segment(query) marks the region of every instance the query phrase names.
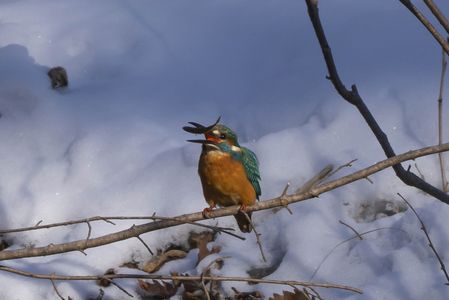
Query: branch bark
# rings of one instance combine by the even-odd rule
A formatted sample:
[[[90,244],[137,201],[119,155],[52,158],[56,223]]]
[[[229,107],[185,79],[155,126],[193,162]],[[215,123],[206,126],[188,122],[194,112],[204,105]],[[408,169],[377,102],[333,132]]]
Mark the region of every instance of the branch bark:
[[[387,157],[393,157],[396,155],[388,140],[387,136],[382,130],[361,97],[357,89],[356,85],[352,85],[351,90],[348,90],[342,82],[338,74],[336,66],[333,57],[331,49],[327,41],[320,19],[316,0],[306,0],[308,8],[308,13],[310,18],[322,51],[329,73],[328,79],[330,79],[338,93],[348,102],[355,106],[363,117],[377,139]],[[413,173],[403,168],[401,164],[396,164],[393,168],[397,176],[406,184],[417,188],[429,194],[443,202],[449,205],[449,195],[437,188],[429,184]],[[449,54],[449,45],[443,40],[443,45]],[[410,3],[408,0],[401,0],[401,2]]]
[[[442,54],[442,66],[440,80],[440,84],[438,100],[437,99],[438,105],[438,143],[441,144],[443,140],[443,99],[444,81],[447,67],[446,54],[443,49]],[[442,181],[442,189],[446,194],[448,191],[448,183],[444,166],[445,166],[443,154],[439,153],[438,155],[439,159],[440,169]]]
[[[434,38],[441,46],[448,55],[449,55],[449,44],[445,39],[436,29],[430,22],[418,9],[410,0],[398,0],[423,24],[423,25],[431,34]]]
[[[449,22],[447,18],[445,16],[440,10],[438,6],[432,1],[434,0],[424,0],[425,3],[432,13],[436,18],[442,26],[446,31],[449,35]]]
[[[28,248],[13,250],[8,250],[0,251],[0,260],[4,260],[51,255],[73,251],[83,251],[89,248],[97,247],[136,237],[148,232],[196,221],[205,220],[201,211],[195,213],[187,214],[172,218],[134,226],[128,229],[87,240],[86,239],[60,244],[53,244],[42,247]],[[318,185],[305,192],[282,196],[268,200],[258,202],[252,206],[248,206],[246,210],[248,212],[270,209],[276,207],[283,207],[289,204],[317,197],[321,194],[345,185],[358,180],[363,179],[373,174],[404,161],[444,151],[449,151],[449,143],[432,146],[408,152],[402,154],[382,161],[362,170],[329,182]],[[208,215],[212,218],[222,217],[236,214],[239,210],[241,206],[231,206],[211,211]]]
[[[303,281],[282,280],[266,279],[259,279],[244,277],[205,276],[176,276],[148,274],[143,275],[141,274],[121,274],[99,275],[75,276],[59,275],[53,274],[49,275],[45,274],[38,274],[20,270],[4,266],[0,266],[0,271],[3,271],[27,277],[38,279],[73,281],[86,281],[106,279],[108,280],[117,279],[141,279],[164,280],[189,281],[199,281],[203,280],[214,281],[230,281],[239,282],[260,283],[280,285],[301,286],[308,287],[331,288],[340,289],[362,294],[362,290],[349,286],[330,283],[318,283]]]

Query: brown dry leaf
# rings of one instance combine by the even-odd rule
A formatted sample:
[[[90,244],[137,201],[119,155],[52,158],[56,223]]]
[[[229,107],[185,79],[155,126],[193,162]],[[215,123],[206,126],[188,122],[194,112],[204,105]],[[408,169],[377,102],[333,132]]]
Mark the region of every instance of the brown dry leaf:
[[[138,262],[134,261],[128,261],[130,262],[126,262],[121,265],[120,266],[120,267],[124,267],[134,269],[138,269]]]
[[[199,239],[198,241],[198,245],[199,251],[198,253],[197,266],[201,260],[202,260],[207,256],[211,254],[218,253],[221,251],[221,247],[217,246],[212,247],[212,249],[210,250],[208,249],[207,244],[211,241],[208,236],[204,236],[204,237]]]
[[[199,242],[200,240],[207,241],[206,243],[210,242],[215,240],[215,234],[211,231],[204,231],[199,233],[193,232],[191,232],[189,236],[188,241],[190,249],[199,248]]]
[[[180,250],[175,250],[173,249],[155,256],[149,261],[145,264],[142,270],[148,273],[152,273],[160,269],[166,262],[177,259],[183,258],[188,254],[184,251]]]
[[[301,291],[295,288],[294,293],[289,291],[283,291],[283,295],[275,294],[274,293],[273,297],[270,297],[269,300],[309,300],[309,297],[306,295]]]
[[[139,288],[140,288],[139,293],[143,298],[150,297],[157,297],[163,299],[167,299],[175,295],[178,289],[178,286],[167,282],[155,280],[149,281],[138,280]]]
[[[110,280],[103,278],[96,281],[96,283],[100,286],[104,287],[108,287],[111,283],[110,284]],[[114,269],[113,268],[109,268],[104,274],[105,275],[115,275],[116,273]]]
[[[233,290],[235,294],[233,298],[226,298],[228,299],[241,300],[245,300],[262,299],[263,298],[262,294],[258,291],[248,292],[240,292],[234,287],[232,287],[232,291]]]

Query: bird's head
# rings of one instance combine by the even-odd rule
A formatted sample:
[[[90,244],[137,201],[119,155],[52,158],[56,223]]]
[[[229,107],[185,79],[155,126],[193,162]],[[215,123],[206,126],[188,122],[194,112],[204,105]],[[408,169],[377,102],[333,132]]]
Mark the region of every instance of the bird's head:
[[[198,123],[194,122],[188,122],[195,127],[186,126],[182,128],[189,133],[200,134],[204,134],[205,139],[187,140],[190,142],[203,144],[207,150],[217,150],[227,152],[240,152],[240,146],[238,142],[237,136],[231,129],[224,125],[219,124],[220,118],[218,118],[216,122],[209,126],[204,126]]]

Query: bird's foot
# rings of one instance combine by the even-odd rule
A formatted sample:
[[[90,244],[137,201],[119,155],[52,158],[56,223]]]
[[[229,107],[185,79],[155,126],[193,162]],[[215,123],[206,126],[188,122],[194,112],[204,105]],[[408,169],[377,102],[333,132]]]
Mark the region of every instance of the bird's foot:
[[[215,207],[215,205],[211,205],[210,207],[206,207],[202,212],[203,217],[206,218],[210,218],[210,212],[212,212]]]

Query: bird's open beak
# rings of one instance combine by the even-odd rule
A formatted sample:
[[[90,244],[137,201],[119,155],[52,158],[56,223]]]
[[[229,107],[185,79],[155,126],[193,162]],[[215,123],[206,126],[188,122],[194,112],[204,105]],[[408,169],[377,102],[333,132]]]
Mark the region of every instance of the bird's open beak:
[[[184,126],[183,129],[184,131],[195,134],[204,134],[209,131],[213,129],[213,127],[219,123],[221,117],[219,117],[215,123],[207,127],[195,122],[187,122],[190,124],[194,126],[195,127],[188,126]],[[188,140],[191,141],[192,143],[192,140]]]

